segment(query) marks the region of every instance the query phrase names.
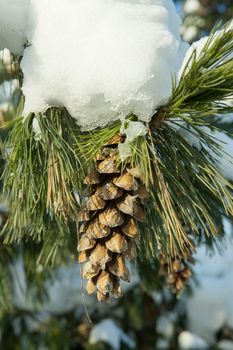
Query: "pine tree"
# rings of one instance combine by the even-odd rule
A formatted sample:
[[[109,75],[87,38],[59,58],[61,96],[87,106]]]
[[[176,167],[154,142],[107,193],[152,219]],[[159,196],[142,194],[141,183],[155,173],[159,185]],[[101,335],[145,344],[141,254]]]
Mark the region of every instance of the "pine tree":
[[[3,287],[1,302],[11,289],[9,265],[22,251],[27,265],[27,277],[42,290],[42,283],[55,267],[74,260],[76,245],[78,248],[78,261],[85,264],[81,274],[88,280],[86,288],[89,294],[96,290],[99,301],[108,301],[111,295],[121,297],[120,279],[128,282],[130,273],[124,259],[136,261],[138,270],[143,272],[145,281],[152,283],[152,278],[145,278],[151,273],[166,276],[165,281],[175,294],[180,295],[185,283],[192,277],[191,266],[196,246],[204,241],[209,245],[224,234],[221,222],[223,215],[232,218],[232,183],[223,176],[218,164],[218,158],[222,151],[221,145],[206,127],[218,131],[217,118],[232,111],[232,107],[228,102],[233,96],[233,32],[229,24],[220,29],[218,25],[211,33],[203,48],[203,55],[193,51],[184,69],[180,80],[174,80],[172,93],[168,101],[157,110],[149,123],[141,122],[139,116],[131,113],[123,122],[119,120],[92,130],[82,130],[65,108],[51,107],[44,113],[31,113],[23,122],[22,113],[24,100],[19,90],[15,94],[15,103],[10,114],[5,113],[1,121],[3,127],[1,169],[3,176],[3,194],[7,209],[1,210],[1,238],[0,245],[2,265],[6,257],[9,262],[2,270]],[[23,79],[19,66],[20,57],[13,57],[14,63],[13,71],[0,62],[0,80],[18,78],[22,85]],[[145,135],[139,134],[129,142],[126,134],[135,123],[141,123],[146,131]],[[199,149],[192,145],[188,139],[191,135],[203,145]],[[44,274],[40,278],[34,270],[37,265],[43,266]],[[122,160],[121,145],[130,151]]]

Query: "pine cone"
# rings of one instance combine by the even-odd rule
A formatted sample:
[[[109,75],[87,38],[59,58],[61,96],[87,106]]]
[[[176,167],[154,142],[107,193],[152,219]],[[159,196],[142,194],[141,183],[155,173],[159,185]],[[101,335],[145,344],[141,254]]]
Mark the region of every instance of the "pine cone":
[[[166,275],[167,277],[167,284],[168,288],[172,291],[172,293],[178,295],[176,296],[180,296],[182,293],[186,282],[187,283],[188,282],[192,275],[192,270],[191,272],[190,264],[194,264],[195,261],[191,255],[187,255],[186,257],[180,258],[173,258],[169,265],[167,259],[163,256],[160,257],[160,267],[159,274],[162,275]]]
[[[101,151],[96,158],[95,169],[83,180],[87,187],[85,191],[85,204],[83,209],[79,214],[79,241],[78,245],[79,259],[79,263],[84,263],[82,275],[88,280],[86,288],[88,293],[91,294],[97,290],[97,297],[99,301],[108,301],[111,293],[115,298],[120,297],[122,293],[120,283],[121,279],[128,282],[130,281],[130,274],[125,263],[125,259],[133,260],[136,256],[135,240],[139,238],[139,233],[137,222],[145,219],[142,207],[143,203],[149,195],[141,181],[138,169],[130,169],[130,164],[125,170],[121,171],[121,165],[119,159],[118,144],[124,140],[123,136],[119,135],[111,140]]]

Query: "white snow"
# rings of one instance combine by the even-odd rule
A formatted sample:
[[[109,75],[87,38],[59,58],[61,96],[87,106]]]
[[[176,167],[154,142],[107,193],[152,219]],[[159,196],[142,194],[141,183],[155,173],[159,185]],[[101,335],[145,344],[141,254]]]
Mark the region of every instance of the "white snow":
[[[37,118],[35,116],[33,119],[32,126],[35,137],[34,135],[34,138],[37,142],[38,141],[40,140],[42,136],[42,132]]]
[[[196,36],[198,34],[198,30],[196,26],[188,26],[186,29],[186,27],[184,28],[183,26],[182,30],[183,38],[184,40],[189,42],[193,41],[193,40]]]
[[[18,80],[14,79],[10,81],[6,81],[0,85],[0,105],[4,103],[8,103],[12,96],[12,95],[15,91],[18,87],[19,89],[19,84]]]
[[[0,113],[8,111],[12,96],[15,91],[15,90],[19,88],[19,82],[17,79],[13,79],[10,81],[5,81],[1,84],[0,85]],[[3,49],[5,50],[0,51],[0,59],[6,67],[11,66],[12,62],[11,52],[7,49]],[[1,37],[1,32],[0,35]]]
[[[105,319],[93,327],[90,334],[89,340],[90,344],[95,344],[102,341],[105,342],[110,345],[115,350],[119,350],[122,342],[126,343],[128,347],[133,348],[135,347],[134,341],[130,338],[123,332],[121,328],[119,328],[113,320],[109,319]]]
[[[22,55],[23,51],[24,44],[26,43],[26,24],[27,12],[30,0],[0,0],[0,50],[6,48],[10,49],[13,53],[17,54]]]
[[[170,343],[171,342],[167,339],[161,338],[160,337],[156,343],[156,350],[165,350],[169,349]]]
[[[220,167],[220,169],[226,178],[233,180],[233,137],[228,136],[226,133],[218,131],[213,134],[216,138],[217,140],[221,142],[221,144],[222,148],[225,153],[222,154],[222,157],[217,157]]]
[[[156,330],[159,334],[163,335],[166,339],[170,339],[173,336],[175,328],[175,320],[176,322],[175,314],[174,314],[167,312],[167,313],[159,317],[159,318],[156,323]]]
[[[56,313],[56,314],[68,312],[73,309],[79,306],[80,312],[84,312],[84,301],[82,297],[82,288],[82,284],[80,276],[80,267],[77,263],[73,265],[68,267],[60,268],[58,271],[55,279],[47,282],[48,300],[45,304],[43,308],[46,311],[50,313]],[[85,298],[85,302],[86,306],[93,305],[93,298]]]
[[[218,117],[218,121],[221,125],[221,123],[226,123],[228,124],[233,123],[233,113],[227,113],[229,114],[222,115]],[[232,108],[233,110],[233,105]]]
[[[185,5],[184,3],[184,8],[183,8],[185,13],[188,14],[195,12],[197,12],[198,11],[200,7],[200,3],[199,0],[186,0]]]
[[[142,122],[138,122],[130,121],[128,124],[127,128],[123,128],[125,129],[120,132],[125,133],[127,141],[130,142],[131,142],[136,138],[140,136],[145,136],[147,133],[148,129]]]
[[[84,301],[82,297],[82,285],[80,277],[80,267],[77,263],[71,266],[58,269],[55,276],[50,280],[47,281],[45,286],[48,296],[43,304],[38,307],[36,298],[35,297],[35,291],[32,286],[29,288],[26,280],[24,263],[21,256],[12,266],[11,270],[12,274],[14,298],[14,304],[20,309],[35,311],[37,309],[46,313],[54,313],[58,314],[67,312],[79,306],[80,313],[84,311]],[[87,306],[94,305],[95,300],[89,297],[84,299]],[[37,271],[38,273],[41,267],[37,267]]]
[[[24,76],[23,91],[26,97],[25,113],[44,111],[50,106],[65,106],[71,114],[83,128],[90,129],[124,117],[131,113],[138,115],[141,120],[149,121],[156,108],[167,101],[172,92],[172,75],[177,73],[181,65],[188,45],[182,42],[179,33],[180,19],[171,0],[35,0],[31,0],[30,24],[28,28],[27,36],[31,46],[25,50],[22,65]]]
[[[219,350],[233,350],[233,342],[229,340],[222,340],[218,343],[217,348]]]
[[[0,51],[0,60],[6,65],[7,65],[11,64],[12,58],[11,59],[11,54],[9,50],[10,49],[6,49],[6,48]],[[0,42],[1,44],[1,40]]]
[[[233,273],[232,269],[233,261],[232,248],[233,250],[232,233],[232,227],[230,223],[225,220],[224,224],[227,236],[225,244],[222,248],[222,254],[216,251],[212,256],[207,256],[205,249],[203,246],[199,248],[196,257],[197,263],[194,269],[199,285],[193,287],[193,294],[187,301],[188,325],[188,330],[202,337],[214,345],[216,332],[220,330],[225,325],[233,328],[233,302],[232,298],[233,292]]]
[[[178,339],[178,343],[181,350],[201,350],[208,349],[209,347],[206,341],[200,337],[187,331],[184,331],[180,333]]]
[[[148,131],[148,127],[141,122],[138,122],[130,121],[125,129],[124,122],[121,129],[121,133],[126,135],[126,139],[125,139],[124,143],[119,144],[118,147],[121,161],[123,161],[128,158],[131,154],[131,143],[137,138],[141,136],[145,136],[146,135]]]

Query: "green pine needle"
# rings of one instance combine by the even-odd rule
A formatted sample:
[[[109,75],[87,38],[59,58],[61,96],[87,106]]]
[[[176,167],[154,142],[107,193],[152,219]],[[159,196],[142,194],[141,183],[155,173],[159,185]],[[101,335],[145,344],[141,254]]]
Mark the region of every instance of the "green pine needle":
[[[80,191],[83,175],[83,170],[80,159],[73,149],[76,142],[75,134],[78,130],[73,119],[64,110],[52,109],[47,112],[46,117],[40,114],[36,116],[40,130],[40,135],[37,141],[35,138],[35,134],[32,126],[34,115],[30,116],[23,122],[21,118],[15,120],[13,128],[3,148],[9,151],[5,154],[7,165],[4,175],[4,191],[11,210],[11,214],[3,232],[6,243],[18,242],[24,238],[40,241],[48,237],[51,231],[56,234],[59,241],[59,232],[63,235],[62,230],[68,232],[68,221],[76,219],[79,206],[75,197],[75,193]],[[71,131],[75,129],[75,133]],[[58,228],[62,225],[62,229]]]
[[[174,80],[173,92],[167,106],[167,117],[171,118],[175,117],[179,117],[191,124],[196,122],[200,123],[204,117],[220,113],[226,113],[232,110],[227,101],[233,97],[233,30],[230,28],[228,23],[220,29],[220,24],[215,26],[199,56],[195,49],[189,60],[178,83]]]
[[[233,187],[222,175],[214,161],[213,151],[218,157],[221,152],[221,145],[202,130],[199,139],[204,142],[210,139],[211,154],[205,148],[201,151],[194,148],[173,127],[164,125],[159,131],[154,130],[147,141],[137,143],[138,148],[133,160],[134,165],[138,165],[142,169],[144,182],[146,183],[148,176],[153,179],[151,183],[151,198],[146,205],[147,217],[146,225],[141,224],[142,237],[139,249],[144,256],[153,257],[161,253],[171,256],[179,256],[183,253],[195,248],[193,243],[201,232],[213,238],[218,234],[218,225],[219,214],[233,216],[233,202],[232,191]],[[184,229],[184,224],[189,227],[190,237]],[[142,166],[142,153],[143,157],[144,166]]]
[[[200,233],[212,238],[216,237],[220,226],[217,221],[222,214],[233,215],[232,185],[222,175],[215,157],[222,154],[221,145],[202,127],[210,124],[213,129],[217,127],[212,121],[212,116],[218,113],[225,113],[232,109],[226,102],[233,94],[233,31],[226,25],[217,35],[215,27],[200,56],[194,51],[179,82],[174,82],[173,92],[168,104],[160,109],[154,119],[159,116],[159,128],[154,128],[152,123],[147,137],[136,138],[131,144],[131,167],[137,166],[141,169],[143,182],[151,193],[151,198],[146,205],[147,223],[140,225],[142,233],[139,249],[143,257],[156,257],[162,253],[170,257],[180,255],[195,248],[195,242]],[[75,221],[79,206],[75,197],[75,191],[80,195],[84,175],[100,150],[113,137],[121,132],[121,121],[93,131],[82,132],[65,109],[52,108],[47,111],[46,116],[32,114],[23,123],[21,118],[15,121],[9,137],[4,147],[8,152],[4,154],[7,164],[4,176],[4,189],[12,212],[2,234],[6,243],[18,242],[32,239],[43,244],[39,260],[46,264],[55,262],[70,234],[70,222]],[[195,149],[174,127],[177,123],[201,141],[206,147],[199,150]],[[36,140],[32,123],[36,116],[40,131]],[[190,234],[185,230],[185,226],[189,227]],[[128,118],[135,120],[135,115]],[[185,123],[179,124],[180,119]]]

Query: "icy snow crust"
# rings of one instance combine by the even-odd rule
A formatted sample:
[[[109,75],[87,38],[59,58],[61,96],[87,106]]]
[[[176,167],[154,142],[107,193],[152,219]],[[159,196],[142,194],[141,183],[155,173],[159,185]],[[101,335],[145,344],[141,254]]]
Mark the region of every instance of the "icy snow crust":
[[[182,43],[179,32],[180,20],[171,0],[36,0],[31,0],[27,38],[32,45],[25,50],[22,65],[24,76],[23,92],[26,98],[25,115],[31,112],[44,112],[49,106],[65,106],[71,114],[84,129],[91,129],[125,117],[131,113],[136,114],[142,121],[149,121],[158,106],[166,102],[172,93],[172,75],[177,73],[181,65],[187,48],[187,44]]]

